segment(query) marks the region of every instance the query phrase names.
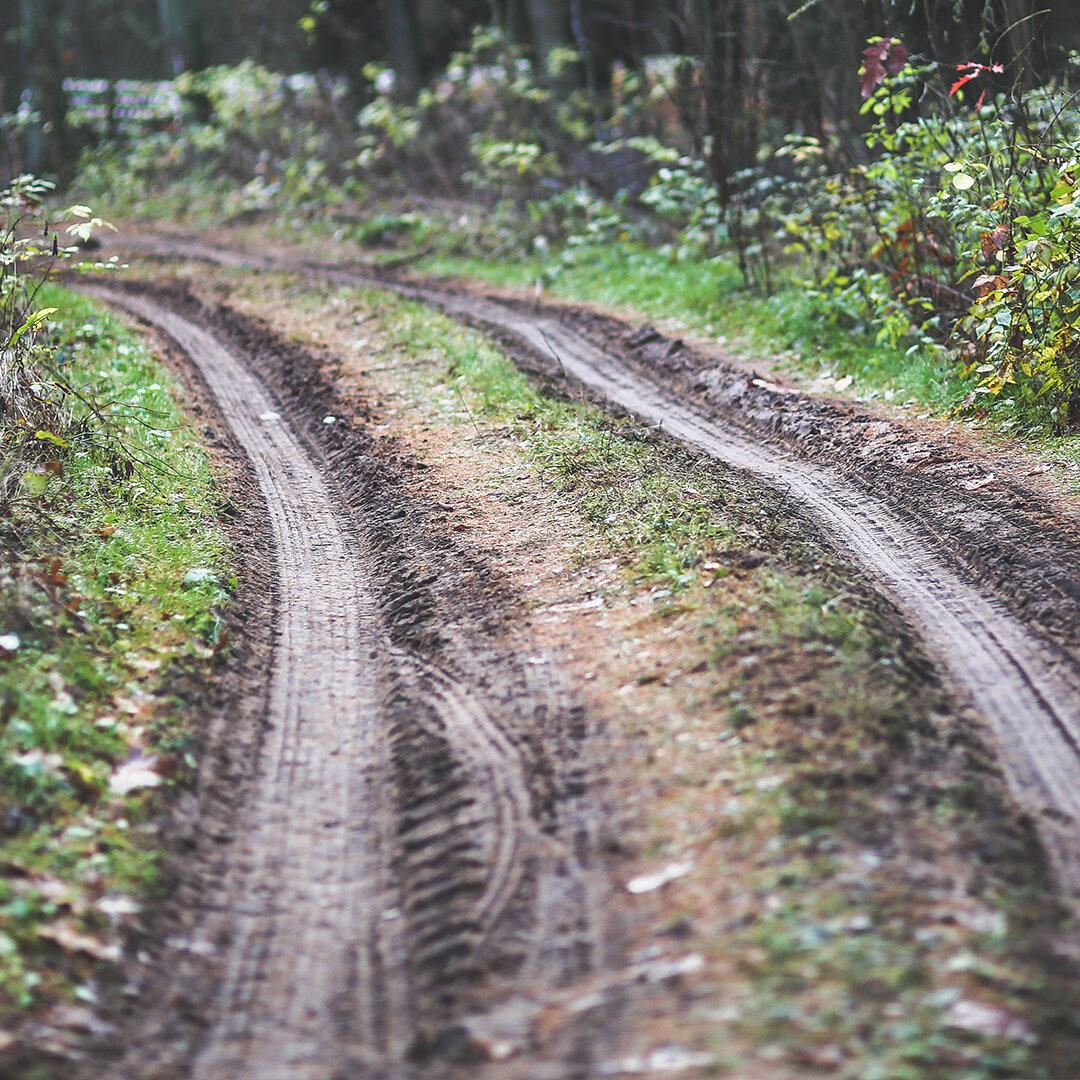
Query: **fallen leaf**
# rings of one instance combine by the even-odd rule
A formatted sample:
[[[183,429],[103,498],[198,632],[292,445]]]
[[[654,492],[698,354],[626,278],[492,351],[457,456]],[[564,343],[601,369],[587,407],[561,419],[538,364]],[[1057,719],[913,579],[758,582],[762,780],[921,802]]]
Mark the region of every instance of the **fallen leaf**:
[[[62,1003],[50,1009],[45,1018],[48,1023],[56,1028],[87,1032],[101,1036],[115,1035],[115,1028],[103,1020],[92,1010],[83,1005],[76,1005],[68,1003]]]
[[[703,1052],[694,1052],[678,1046],[663,1046],[643,1056],[631,1056],[601,1063],[599,1071],[603,1075],[621,1075],[654,1073],[658,1072],[675,1073],[704,1068],[715,1065],[718,1059],[714,1055]]]
[[[122,796],[139,789],[159,786],[163,780],[157,770],[157,762],[156,757],[138,754],[132,757],[115,771],[110,778],[109,783],[110,792]]]
[[[130,691],[127,695],[118,693],[113,695],[113,703],[117,710],[133,717],[145,717],[153,714],[154,696],[136,686],[131,686]]]
[[[139,903],[132,898],[122,894],[109,894],[98,900],[95,905],[98,910],[112,920],[118,920],[138,913],[141,909]]]
[[[638,973],[638,977],[647,983],[657,983],[662,982],[685,975],[694,974],[704,969],[706,964],[704,956],[698,953],[693,953],[685,956],[674,958],[664,958],[642,965]]]
[[[629,893],[638,894],[653,891],[690,872],[693,868],[693,862],[688,860],[673,863],[654,873],[636,877],[627,883],[626,888]]]
[[[60,920],[38,928],[39,937],[53,942],[68,952],[85,954],[95,959],[113,963],[119,962],[121,956],[120,945],[116,942],[105,942],[81,931],[68,920]]]
[[[1031,1044],[1037,1042],[1037,1038],[1025,1022],[1002,1009],[969,999],[959,999],[949,1008],[945,1016],[945,1023],[948,1027],[994,1038],[1007,1039]]]
[[[997,483],[997,477],[993,474],[989,474],[983,477],[967,480],[962,482],[961,487],[968,491],[977,491]]]
[[[63,763],[62,755],[56,753],[47,754],[39,748],[34,748],[23,753],[12,756],[9,760],[29,775],[36,776],[57,771]]]
[[[66,907],[76,915],[83,915],[88,907],[88,901],[79,888],[69,883],[53,877],[35,877],[29,881],[20,883],[19,892],[35,891],[47,902],[58,907]]]

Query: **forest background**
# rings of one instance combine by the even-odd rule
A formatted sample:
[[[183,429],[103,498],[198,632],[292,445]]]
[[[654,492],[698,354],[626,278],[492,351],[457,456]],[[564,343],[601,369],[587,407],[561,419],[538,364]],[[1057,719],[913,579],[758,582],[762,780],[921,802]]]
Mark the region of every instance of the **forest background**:
[[[841,371],[892,377],[899,369],[937,405],[1023,430],[1068,431],[1080,418],[1080,314],[1076,78],[1080,25],[1074,3],[1021,0],[525,0],[231,0],[23,0],[0,11],[0,176],[48,176],[115,215],[281,220],[395,248],[397,255],[497,256],[547,286],[590,261],[597,273],[698,281],[698,294],[679,301],[707,316],[729,289],[771,301],[755,308],[798,359],[829,349]],[[456,225],[464,203],[484,207],[467,236]]]

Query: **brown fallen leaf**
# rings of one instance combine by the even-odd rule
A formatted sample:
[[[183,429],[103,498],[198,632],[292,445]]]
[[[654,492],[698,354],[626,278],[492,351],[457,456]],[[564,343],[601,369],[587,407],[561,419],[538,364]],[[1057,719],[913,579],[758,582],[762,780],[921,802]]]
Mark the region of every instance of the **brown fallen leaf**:
[[[152,695],[137,687],[133,687],[128,694],[114,694],[113,702],[116,709],[133,717],[147,717],[153,714],[156,699]]]
[[[80,953],[105,962],[114,963],[119,962],[121,955],[119,942],[105,942],[81,931],[70,920],[62,919],[38,928],[38,936],[56,944],[67,952]]]

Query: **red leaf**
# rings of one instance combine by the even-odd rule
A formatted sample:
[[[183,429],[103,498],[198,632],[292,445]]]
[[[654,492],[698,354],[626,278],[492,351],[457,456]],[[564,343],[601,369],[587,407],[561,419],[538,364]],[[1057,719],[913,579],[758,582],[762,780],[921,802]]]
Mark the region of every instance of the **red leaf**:
[[[961,77],[952,84],[949,92],[951,96],[968,82],[980,75],[992,73],[1001,73],[1005,70],[1002,64],[994,64],[989,66],[976,62],[966,62],[956,66],[956,71]],[[980,107],[985,97],[985,90],[976,104],[976,110]]]
[[[972,72],[964,75],[951,85],[949,92],[950,96],[954,95],[957,91],[967,83],[976,78],[979,72]]]
[[[895,75],[900,73],[908,62],[910,53],[898,39],[892,38],[873,43],[863,50],[863,61],[859,72],[862,89],[861,95],[863,99],[868,98],[887,75]]]
[[[905,46],[897,39],[891,39],[885,65],[887,74],[894,76],[900,73],[908,62],[910,55]]]

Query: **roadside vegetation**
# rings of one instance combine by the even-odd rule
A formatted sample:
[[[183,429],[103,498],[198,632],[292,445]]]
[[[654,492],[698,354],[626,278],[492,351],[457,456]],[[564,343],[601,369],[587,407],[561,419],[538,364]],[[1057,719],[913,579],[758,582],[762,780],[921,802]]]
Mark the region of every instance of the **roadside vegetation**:
[[[120,933],[137,922],[141,904],[157,890],[159,857],[151,818],[157,792],[181,782],[195,764],[188,745],[194,719],[183,710],[185,675],[196,675],[224,643],[222,617],[230,595],[228,543],[218,523],[218,499],[207,455],[176,404],[176,384],[146,340],[90,301],[51,280],[55,269],[80,260],[74,241],[102,225],[86,207],[74,207],[55,226],[41,207],[49,187],[25,177],[0,193],[4,223],[0,307],[0,660],[0,1048],[12,1041],[6,1026],[30,1008],[63,1026],[79,1026],[79,1005],[93,1004],[109,980],[119,979]]]
[[[543,64],[499,24],[480,30],[413,94],[402,94],[400,72],[373,58],[359,80],[275,75],[251,61],[179,75],[172,85],[183,112],[158,133],[102,143],[83,156],[76,183],[116,214],[187,220],[200,225],[275,225],[284,238],[357,245],[395,265],[524,282],[545,290],[661,312],[748,349],[765,350],[798,370],[853,377],[863,392],[890,390],[939,411],[1030,436],[1068,432],[1080,419],[1080,370],[1077,365],[1076,214],[1080,134],[1075,121],[1076,54],[1045,49],[1046,12],[1010,22],[989,2],[965,56],[947,55],[945,37],[917,53],[896,36],[873,36],[847,57],[842,112],[820,131],[763,117],[733,172],[718,174],[718,146],[735,136],[714,113],[717,90],[709,56],[672,56],[609,66],[610,84],[581,83],[581,46],[554,48]],[[812,39],[836,19],[823,2],[791,16],[787,35]],[[304,26],[313,35],[332,9],[319,8]],[[788,63],[781,37],[758,43]]]

